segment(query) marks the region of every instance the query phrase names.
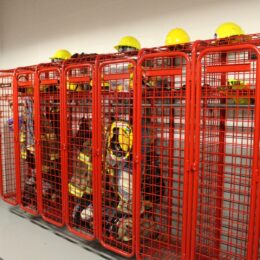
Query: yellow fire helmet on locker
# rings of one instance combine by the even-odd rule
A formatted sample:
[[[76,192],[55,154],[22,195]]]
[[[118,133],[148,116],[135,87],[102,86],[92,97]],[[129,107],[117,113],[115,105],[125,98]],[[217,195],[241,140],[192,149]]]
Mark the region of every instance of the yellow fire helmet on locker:
[[[190,42],[190,37],[186,31],[184,29],[180,28],[175,28],[171,30],[170,30],[167,35],[165,41],[165,45],[169,45],[182,44]]]
[[[118,51],[119,51],[119,48],[121,47],[125,47],[136,48],[134,49],[139,50],[141,49],[141,45],[140,43],[135,37],[131,36],[126,36],[122,37],[117,45],[113,47]]]
[[[245,33],[244,32],[242,28],[238,25],[235,23],[231,22],[227,22],[222,24],[216,29],[215,33],[217,38],[224,38],[237,35],[241,35]]]
[[[115,160],[119,160],[119,161],[127,159],[129,157],[133,144],[133,134],[131,126],[126,122],[120,121],[116,121],[112,123],[109,133],[108,140],[108,152],[112,159]]]
[[[55,60],[66,60],[70,58],[71,57],[71,53],[68,50],[62,49],[58,50],[57,50],[51,58],[50,56],[50,59]]]

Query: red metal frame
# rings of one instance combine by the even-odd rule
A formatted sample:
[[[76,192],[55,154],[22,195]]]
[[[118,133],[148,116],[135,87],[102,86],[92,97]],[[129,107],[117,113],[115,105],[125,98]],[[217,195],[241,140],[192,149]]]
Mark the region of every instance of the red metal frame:
[[[135,167],[133,158],[135,158],[135,141],[130,145],[129,138],[135,139],[135,130],[131,131],[134,127],[133,99],[136,86],[136,63],[134,59],[136,53],[131,54],[119,53],[110,55],[98,56],[96,63],[97,75],[96,102],[95,111],[97,131],[95,137],[96,138],[95,161],[98,189],[98,205],[97,205],[99,233],[99,240],[104,247],[126,257],[132,257],[135,253],[135,188]],[[129,153],[126,152],[124,159],[111,159],[109,151],[113,154],[114,150],[109,148],[114,141],[112,141],[112,136],[108,137],[111,129],[118,131],[119,127],[130,129],[129,130],[127,145]],[[124,186],[128,190],[130,199],[127,203],[119,194],[123,194]],[[129,179],[125,181],[123,174],[129,174]],[[125,206],[129,210],[126,214]],[[128,172],[124,167],[128,166]],[[123,167],[126,171],[123,173]],[[114,166],[111,165],[113,160]],[[120,170],[122,176],[120,177]]]
[[[255,46],[247,44],[218,47],[209,47],[201,52],[197,60],[196,101],[196,121],[193,117],[193,124],[196,128],[195,135],[194,187],[191,238],[191,259],[221,258],[240,258],[253,259],[252,250],[255,245],[253,241],[256,201],[256,184],[259,179],[257,166],[259,142],[259,119],[258,113],[259,109],[259,80],[255,83],[255,79],[259,73],[259,56],[259,52]],[[243,90],[228,88],[227,81],[232,78],[239,79],[251,86]],[[257,55],[257,61],[251,58],[253,53]],[[250,103],[255,99],[255,105]]]
[[[15,168],[15,149],[14,145],[15,141],[14,136],[14,126],[13,103],[13,78],[14,70],[8,71],[0,71],[0,194],[4,201],[12,205],[16,205],[17,203],[16,181]]]
[[[34,100],[34,91],[35,67],[26,67],[24,68],[19,68],[15,71],[14,78],[14,124],[15,146],[15,158],[16,172],[17,198],[18,202],[23,210],[33,215],[38,215],[37,190],[37,177],[35,152],[35,145],[33,116],[35,103]]]
[[[51,64],[39,65],[37,69],[36,84],[35,98],[37,105],[35,117],[36,141],[38,149],[37,156],[37,169],[39,172],[38,186],[39,206],[39,212],[44,220],[52,224],[60,227],[64,225],[65,214],[63,186],[65,185],[62,176],[62,171],[61,160],[62,156],[61,137],[60,133],[63,128],[64,120],[62,120],[62,116],[61,101],[62,97],[60,87],[62,84],[61,71],[60,64]]]
[[[138,113],[136,124],[138,128],[137,149],[138,162],[143,162],[138,165],[136,190],[137,194],[137,221],[136,225],[137,237],[137,254],[139,258],[165,259],[178,258],[186,259],[187,221],[188,178],[190,165],[188,160],[189,150],[190,89],[190,67],[189,48],[182,46],[178,48],[182,47],[181,51],[164,47],[156,49],[146,50],[147,54],[142,54],[138,64],[138,92],[136,112]],[[155,199],[150,208],[143,209],[142,200],[149,196]],[[151,109],[150,113],[146,111],[147,107]],[[144,226],[152,222],[151,226]],[[179,61],[180,64],[175,64]]]
[[[63,104],[62,109],[65,113],[63,116],[65,124],[63,130],[63,141],[65,149],[65,157],[62,165],[65,165],[64,174],[64,183],[65,181],[64,191],[66,198],[66,223],[69,231],[82,238],[89,240],[94,240],[97,233],[97,220],[95,207],[97,203],[96,192],[97,189],[95,179],[94,168],[93,135],[95,131],[93,121],[94,101],[94,91],[95,87],[94,72],[94,63],[89,60],[88,62],[86,57],[85,62],[83,60],[77,64],[70,64],[65,66],[64,73],[65,84],[63,86]],[[82,219],[82,215],[85,211],[87,220]],[[86,185],[82,184],[86,178],[89,181]],[[87,176],[84,175],[87,169]]]
[[[43,219],[57,226],[67,225],[69,231],[84,239],[91,240],[98,238],[104,247],[126,257],[161,259],[179,258],[184,259],[258,259],[260,255],[260,175],[259,171],[260,105],[260,33],[197,42],[189,44],[142,49],[137,58],[137,52],[100,55],[88,54],[57,64],[52,63],[26,67],[0,72],[0,131],[0,193],[4,200],[13,205],[20,204],[21,208],[33,215],[41,214]],[[13,135],[6,136],[7,120],[13,118]],[[13,113],[9,108],[8,101],[13,101]],[[76,214],[81,219],[76,221],[72,218]],[[79,189],[82,195],[75,195]]]

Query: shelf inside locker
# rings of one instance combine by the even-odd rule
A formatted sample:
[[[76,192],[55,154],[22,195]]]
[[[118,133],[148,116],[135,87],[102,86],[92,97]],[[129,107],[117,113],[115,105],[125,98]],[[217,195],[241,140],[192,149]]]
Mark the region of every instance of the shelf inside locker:
[[[184,107],[186,106],[185,101],[181,103],[166,104],[162,103],[164,104],[153,104],[152,108],[153,107],[159,107],[163,108],[168,107]],[[151,104],[142,104],[142,107],[151,107]]]
[[[59,85],[60,82],[59,79],[41,79],[39,83],[42,87],[42,85],[48,85],[46,86],[51,85]]]
[[[183,73],[183,69],[181,68],[167,68],[169,69],[163,68],[156,68],[152,69],[144,69],[143,71],[143,75],[146,77],[152,77],[167,76],[171,76],[171,77],[176,75],[180,75],[180,77]]]
[[[79,100],[82,99],[89,97],[92,97],[92,90],[82,91],[69,91],[68,89],[67,94],[67,96],[69,96],[68,98]]]
[[[78,76],[74,77],[68,77],[67,80],[67,84],[74,83],[80,83],[84,84],[85,83],[89,83],[91,81],[91,77],[89,76]]]
[[[105,75],[107,74],[103,75],[103,76],[102,80],[104,81],[119,80],[127,79],[127,80],[131,78],[131,74],[129,73],[121,73],[117,74],[113,74]]]
[[[229,96],[234,97],[254,97],[255,95],[255,89],[222,89],[214,87],[210,88],[211,87],[205,88],[202,87],[202,91],[201,95],[204,96],[209,96],[209,98],[212,94],[212,96],[217,95],[215,96],[225,97]]]
[[[115,96],[115,98],[122,97],[122,98],[125,97],[133,96],[134,92],[133,90],[129,91],[115,91],[107,89],[102,88],[101,93],[103,95],[108,95]]]
[[[234,109],[239,108],[243,108],[250,109],[248,108],[254,109],[255,107],[255,105],[253,104],[248,104],[250,105],[246,104],[206,104],[206,107],[213,108],[224,108],[222,109],[229,108],[234,108]]]
[[[24,81],[22,82],[18,82],[17,86],[18,84],[18,87],[25,87],[23,88],[29,87],[33,87],[33,83],[34,85],[33,81]]]
[[[155,98],[155,99],[160,97],[167,98],[174,98],[185,99],[186,95],[186,93],[185,89],[174,89],[156,88],[152,88],[148,89],[148,88],[143,90],[142,95],[144,97]]]
[[[34,95],[33,93],[25,93],[19,92],[19,97],[32,97],[33,99]]]
[[[45,100],[55,100],[53,99],[57,100],[58,98],[58,101],[60,96],[59,92],[41,92],[40,94],[41,98],[43,98]]]

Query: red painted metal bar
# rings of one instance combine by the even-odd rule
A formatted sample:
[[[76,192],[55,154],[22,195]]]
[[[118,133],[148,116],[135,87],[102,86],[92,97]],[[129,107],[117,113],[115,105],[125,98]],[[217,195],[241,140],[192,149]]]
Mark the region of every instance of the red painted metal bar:
[[[0,194],[4,201],[12,205],[16,205],[17,203],[16,181],[15,168],[14,128],[13,102],[13,77],[14,71],[0,71]]]
[[[260,154],[259,150],[260,146],[259,141],[260,143],[260,117],[259,113],[260,109],[260,43],[256,52],[256,82],[255,105],[255,109],[256,113],[255,117],[254,140],[254,155],[253,174],[255,178],[255,184],[257,187],[255,188],[257,192],[256,196],[257,200],[254,202],[254,196],[253,192],[254,186],[254,182],[252,185],[252,197],[250,202],[251,206],[250,213],[250,221],[249,232],[253,232],[252,239],[249,235],[248,243],[247,259],[259,259],[260,255],[260,176],[259,169],[260,165],[259,162]],[[252,241],[252,251],[249,245]],[[257,210],[254,212],[254,208]],[[255,217],[255,223],[253,220]],[[256,202],[256,207],[255,205]]]
[[[31,67],[29,68],[20,68],[16,70],[14,78],[14,122],[15,134],[16,164],[17,186],[18,198],[20,207],[27,212],[33,215],[38,215],[37,190],[37,176],[35,158],[35,132],[33,120],[34,112],[34,90],[35,68]]]
[[[232,94],[227,89],[223,91],[217,84],[217,80],[221,81],[221,86],[225,86],[231,77],[250,81],[254,87],[255,70],[253,65],[254,61],[250,60],[251,53],[257,52],[256,48],[248,43],[240,46],[227,46],[212,48],[207,48],[199,55],[197,69],[196,128],[195,159],[194,200],[191,243],[191,259],[201,259],[205,257],[216,257],[220,259],[223,257],[238,257],[252,259],[253,231],[255,219],[256,193],[256,156],[258,155],[257,146],[259,129],[251,128],[252,124],[257,125],[257,109],[250,104],[256,97],[252,95],[250,90],[241,96],[246,98],[240,100],[238,95],[243,93],[237,90],[236,95]],[[219,61],[217,56],[227,53],[228,57],[226,62],[230,61],[242,63],[243,60],[247,65],[251,61],[250,71],[238,70],[236,65],[233,73],[230,66],[226,73],[230,74],[219,76],[225,71],[209,72],[205,69],[202,70],[202,65],[211,64],[215,61]],[[210,121],[219,120],[219,126],[225,122],[225,137],[220,138],[225,145],[225,150],[223,147],[219,150],[214,152],[214,149],[220,146],[208,146],[208,152],[205,145],[210,145],[210,138],[214,144],[214,129],[216,126],[212,125],[211,132],[205,132],[205,128],[200,123],[204,116],[208,125]],[[247,142],[252,139],[252,143],[244,144],[248,146],[248,155],[242,160],[248,160],[246,164],[242,163],[238,164],[234,158],[241,161],[245,155],[239,152],[242,148],[239,142]],[[220,181],[219,175],[219,170],[214,174],[214,163],[209,167],[210,160],[220,158],[224,156],[226,157],[216,164],[217,168],[226,166]],[[203,240],[203,236],[206,232],[215,233],[217,238],[210,237],[211,242],[207,242]],[[238,126],[244,122],[248,122],[244,131],[239,130]],[[230,124],[235,124],[237,128],[233,127],[234,134],[230,137]],[[204,131],[205,137],[207,141],[200,140],[201,131]],[[217,185],[211,183],[209,177],[213,180],[216,176],[218,180]],[[219,225],[207,225],[216,219],[219,221]],[[223,108],[227,110],[228,115],[221,116]],[[235,229],[239,222],[240,227],[236,235],[233,230]],[[201,99],[209,102],[203,105],[208,108],[202,107]],[[227,99],[229,103],[221,103],[222,99]],[[254,152],[251,154],[250,146],[253,147]],[[246,184],[250,187],[249,191],[246,190]],[[200,149],[201,142],[205,147]],[[236,192],[241,195],[237,199]],[[206,152],[204,157],[199,157],[203,155],[203,151]],[[222,196],[219,194],[222,186]],[[207,175],[209,170],[211,171],[211,175]],[[217,190],[216,197],[213,193]],[[232,175],[228,174],[231,169]],[[243,107],[242,102],[246,102]],[[250,114],[254,114],[253,118]],[[254,129],[254,133],[250,132]],[[207,223],[207,216],[209,220]]]
[[[98,190],[99,194],[99,201],[97,210],[100,214],[98,218],[99,228],[99,240],[104,247],[126,257],[132,257],[135,253],[135,203],[134,199],[135,179],[134,153],[135,149],[135,133],[132,129],[134,120],[133,117],[133,91],[135,88],[135,62],[132,58],[124,59],[119,59],[112,55],[112,57],[99,57],[96,63],[96,70],[98,68],[96,100],[98,101],[95,108],[98,113],[96,123],[98,127],[97,148],[96,147],[97,161],[97,183],[100,185]],[[123,160],[118,153],[116,160],[113,155],[116,151],[113,145],[117,134],[119,138],[128,138],[126,139],[117,139],[121,144],[122,149],[128,149],[122,152],[124,156]],[[125,73],[128,69],[132,72]]]
[[[85,239],[90,240],[95,239],[96,233],[96,213],[95,208],[96,200],[94,190],[96,189],[94,180],[95,176],[93,170],[93,133],[95,130],[93,126],[93,71],[94,67],[92,63],[80,63],[66,66],[64,76],[65,80],[64,89],[64,98],[65,102],[63,107],[66,115],[66,125],[64,129],[67,138],[63,141],[67,143],[65,188],[66,198],[66,221],[68,229],[73,233]],[[77,77],[85,80],[81,81],[77,81],[77,86],[74,82]],[[73,82],[69,81],[72,77],[69,75],[73,75]]]
[[[191,76],[190,99],[190,117],[189,124],[190,122],[189,133],[189,154],[187,157],[187,166],[189,170],[188,185],[188,195],[187,210],[188,214],[187,221],[187,232],[188,232],[187,236],[186,249],[184,250],[186,253],[185,258],[190,259],[192,249],[191,240],[192,222],[193,216],[192,211],[193,205],[194,173],[196,170],[197,165],[194,164],[194,155],[195,157],[194,149],[195,137],[194,139],[195,133],[194,135],[196,125],[194,125],[195,120],[196,108],[196,90],[195,86],[196,78],[196,67],[198,51],[197,50],[200,41],[195,41],[192,46],[191,59]]]
[[[38,99],[40,102],[38,105],[39,117],[36,121],[41,125],[38,126],[37,139],[39,140],[41,168],[39,174],[39,178],[41,190],[38,193],[42,218],[46,221],[52,224],[60,227],[64,225],[64,195],[63,193],[64,181],[62,177],[62,171],[61,160],[63,154],[62,150],[63,148],[61,142],[61,129],[63,122],[61,107],[62,94],[59,87],[62,85],[61,70],[60,65],[50,64],[38,66],[37,75],[39,82],[39,94]]]
[[[190,80],[190,58],[183,52],[176,51],[168,52],[159,51],[158,52],[145,54],[142,55],[138,62],[138,72],[137,119],[136,124],[138,128],[137,151],[138,158],[142,161],[142,165],[139,165],[137,172],[137,226],[137,255],[139,258],[166,259],[174,258],[183,259],[187,259],[186,250],[186,245],[188,232],[187,227],[188,211],[188,192],[189,162],[188,158],[189,154]],[[144,198],[150,196],[155,200],[150,209],[142,203]],[[162,66],[160,71],[157,67],[155,71],[152,66],[158,66],[158,62]],[[146,142],[153,136],[158,140],[153,140],[149,143]],[[150,156],[145,153],[147,149],[154,150],[154,152],[150,151]],[[146,107],[150,107],[151,113],[145,112]],[[150,70],[159,74],[154,73],[150,73]],[[145,133],[150,131],[156,133]],[[150,78],[146,74],[147,70]],[[149,178],[153,182],[149,183]],[[159,201],[155,202],[157,197]],[[143,226],[145,222],[147,227]]]
[[[250,70],[250,64],[231,64],[229,65],[223,65],[209,66],[206,68],[206,72],[209,73],[215,73],[213,72],[219,73],[224,72],[222,73],[233,72],[246,72]]]

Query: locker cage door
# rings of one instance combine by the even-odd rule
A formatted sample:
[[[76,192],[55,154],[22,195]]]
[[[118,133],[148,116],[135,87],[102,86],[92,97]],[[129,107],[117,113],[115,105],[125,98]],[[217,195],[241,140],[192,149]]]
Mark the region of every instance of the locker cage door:
[[[98,163],[100,167],[98,172],[99,198],[98,210],[99,214],[99,238],[103,246],[108,249],[124,256],[129,257],[133,256],[135,252],[134,248],[135,230],[135,172],[133,163],[135,142],[133,114],[134,110],[133,103],[135,83],[135,75],[136,63],[134,59],[123,59],[119,60],[111,60],[100,63],[98,67],[98,111],[97,120],[99,140],[98,149],[99,158]]]
[[[14,142],[15,144],[14,131],[14,124],[13,101],[13,72],[0,72],[0,185],[1,183],[0,191],[2,197],[4,201],[10,204],[15,205],[17,204],[16,176],[15,165],[15,149]]]
[[[39,145],[39,156],[38,154],[39,162],[39,187],[38,191],[40,207],[40,212],[44,220],[58,226],[62,226],[64,223],[63,213],[64,209],[62,188],[61,167],[61,151],[60,134],[61,120],[60,115],[61,111],[60,102],[60,88],[61,84],[60,71],[59,66],[51,66],[49,67],[38,68],[37,78],[37,108],[38,112],[36,116],[37,128],[37,142]]]
[[[16,71],[15,75],[14,102],[14,119],[15,135],[17,136],[18,142],[16,142],[16,174],[18,175],[19,183],[17,183],[19,192],[19,200],[21,208],[31,214],[36,215],[38,214],[37,191],[36,161],[35,137],[34,120],[34,88],[35,72],[31,70],[25,70],[21,69]]]
[[[192,250],[191,259],[252,259],[253,235],[253,229],[255,224],[256,190],[256,184],[258,176],[259,136],[259,54],[254,46],[250,45],[210,48],[202,52],[198,58],[197,68],[196,97],[196,117],[192,124],[196,126],[195,164],[197,168],[195,172],[192,233]]]
[[[189,57],[184,53],[179,52],[173,53],[160,52],[156,53],[145,54],[138,63],[138,104],[136,110],[139,114],[137,118],[138,136],[138,157],[141,163],[138,169],[137,182],[137,207],[136,211],[137,217],[137,253],[138,257],[146,259],[181,259],[185,253],[187,212],[185,211],[187,196],[187,181],[188,167],[187,158],[189,149],[188,138],[190,99],[190,64]]]
[[[65,124],[66,133],[65,140],[66,146],[65,163],[65,175],[66,205],[67,211],[66,219],[68,228],[71,232],[78,236],[88,240],[94,240],[96,233],[96,217],[94,207],[96,203],[93,192],[94,188],[93,163],[92,155],[93,143],[92,135],[93,127],[93,70],[93,64],[78,64],[65,67],[65,82],[64,86],[65,102]]]

